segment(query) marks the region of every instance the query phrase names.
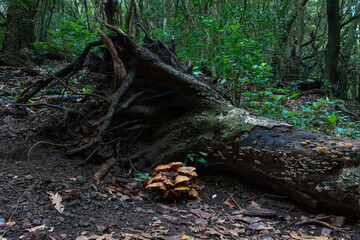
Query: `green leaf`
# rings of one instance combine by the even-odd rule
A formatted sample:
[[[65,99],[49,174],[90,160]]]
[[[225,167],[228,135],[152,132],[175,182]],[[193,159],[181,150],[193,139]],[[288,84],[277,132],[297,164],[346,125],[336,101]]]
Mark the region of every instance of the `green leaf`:
[[[272,97],[277,101],[278,101],[284,96],[282,95],[273,95]]]
[[[198,152],[203,156],[207,156],[208,154],[204,152],[200,152],[202,151]]]
[[[299,95],[299,93],[295,93],[290,96],[287,98],[289,99],[293,98]]]
[[[205,165],[207,164],[207,161],[203,158],[201,158],[196,161]]]
[[[191,160],[192,161],[194,161],[195,157],[197,157],[197,154],[187,154],[186,157],[187,158]]]
[[[330,115],[329,119],[331,123],[335,122],[338,118],[336,115],[332,114],[333,115]]]
[[[315,108],[316,109],[322,105],[324,103],[322,102],[314,102],[313,105]]]

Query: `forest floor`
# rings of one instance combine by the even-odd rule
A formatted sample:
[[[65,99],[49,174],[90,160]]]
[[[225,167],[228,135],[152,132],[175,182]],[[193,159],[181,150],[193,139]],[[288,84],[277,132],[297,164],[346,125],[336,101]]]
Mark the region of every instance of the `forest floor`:
[[[63,148],[44,143],[36,145],[29,154],[30,148],[39,141],[47,138],[50,143],[58,140],[42,134],[48,131],[49,123],[60,120],[60,115],[55,115],[44,112],[40,114],[24,114],[6,111],[7,98],[0,98],[0,239],[32,239],[36,240],[55,239],[143,239],[261,239],[265,240],[280,239],[313,239],[317,240],[334,239],[360,239],[360,221],[345,218],[326,211],[309,209],[296,205],[284,196],[258,188],[240,180],[229,176],[216,175],[203,173],[192,181],[200,196],[198,200],[178,199],[167,201],[153,201],[154,196],[144,189],[144,182],[134,180],[134,174],[119,165],[114,166],[101,182],[95,182],[93,176],[99,166],[91,163],[84,166],[76,165],[84,159],[66,156]],[[15,84],[29,74],[22,70],[0,68],[0,91]],[[50,198],[50,193],[58,193],[63,199],[54,207],[56,200]],[[58,212],[59,206],[64,208],[62,213]],[[152,170],[147,169],[140,171],[147,172]]]

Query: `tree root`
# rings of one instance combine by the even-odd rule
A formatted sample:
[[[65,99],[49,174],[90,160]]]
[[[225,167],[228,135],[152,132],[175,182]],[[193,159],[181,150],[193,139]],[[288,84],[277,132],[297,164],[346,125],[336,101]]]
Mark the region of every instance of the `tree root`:
[[[79,56],[75,59],[76,60],[64,68],[54,73],[54,76],[58,77],[58,78],[67,76],[68,75],[73,72],[76,72],[81,69],[88,54],[88,53],[93,47],[98,46],[103,44],[102,40],[98,40],[93,42],[87,44],[87,45]],[[22,93],[18,99],[17,97],[16,103],[25,103],[30,99],[37,93],[52,82],[55,78],[53,76],[49,76],[44,80],[40,80],[22,92]]]

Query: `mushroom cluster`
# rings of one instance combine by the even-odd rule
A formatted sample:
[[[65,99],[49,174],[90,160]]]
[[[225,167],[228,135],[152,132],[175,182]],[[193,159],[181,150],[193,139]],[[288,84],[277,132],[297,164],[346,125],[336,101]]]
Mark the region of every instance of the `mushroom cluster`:
[[[187,196],[195,198],[199,197],[199,195],[195,189],[188,186],[190,182],[191,178],[198,176],[196,172],[195,173],[196,168],[192,167],[182,166],[185,165],[181,162],[173,162],[171,163],[157,166],[154,170],[155,170],[154,177],[150,179],[147,183],[146,189],[150,189],[154,190],[158,192],[157,198],[171,198],[182,197]]]

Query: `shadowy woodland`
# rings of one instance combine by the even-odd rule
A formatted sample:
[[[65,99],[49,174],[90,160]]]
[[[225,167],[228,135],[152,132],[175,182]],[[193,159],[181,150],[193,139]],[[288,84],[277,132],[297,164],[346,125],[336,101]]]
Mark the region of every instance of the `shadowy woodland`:
[[[1,40],[0,63],[0,151],[2,206],[0,210],[0,239],[293,239],[359,239],[358,219],[360,215],[360,131],[359,30],[360,6],[357,1],[326,0],[277,1],[131,0],[74,0],[25,0],[21,1],[0,1],[0,34]]]

